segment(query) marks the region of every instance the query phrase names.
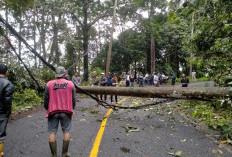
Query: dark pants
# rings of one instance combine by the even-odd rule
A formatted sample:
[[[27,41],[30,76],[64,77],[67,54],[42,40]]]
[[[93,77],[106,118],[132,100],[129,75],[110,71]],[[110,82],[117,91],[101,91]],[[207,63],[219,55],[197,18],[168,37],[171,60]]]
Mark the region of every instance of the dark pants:
[[[130,82],[128,81],[126,81],[126,87],[129,87],[130,86]]]
[[[0,118],[0,143],[4,143],[4,142],[6,135],[6,127],[7,129],[8,118]]]
[[[138,79],[139,87],[143,87],[143,79]]]
[[[71,128],[72,124],[71,119],[72,121],[72,115],[67,113],[60,112],[49,116],[48,119],[48,130],[51,134],[51,132],[56,133],[58,129],[59,123],[61,124],[62,130],[64,132],[69,132]]]
[[[107,95],[104,95],[104,100],[106,100],[107,99]],[[103,95],[100,95],[100,99],[103,100]]]
[[[170,84],[175,85],[175,79],[172,79],[172,83]]]
[[[116,103],[118,102],[117,95],[115,95],[115,99]],[[113,102],[113,95],[111,95],[111,102]]]

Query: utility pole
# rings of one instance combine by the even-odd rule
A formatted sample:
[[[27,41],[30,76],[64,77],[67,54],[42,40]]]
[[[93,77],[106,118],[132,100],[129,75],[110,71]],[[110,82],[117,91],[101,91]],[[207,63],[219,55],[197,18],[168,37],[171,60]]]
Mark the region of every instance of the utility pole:
[[[190,65],[189,76],[192,77],[192,66],[193,52],[193,42],[194,28],[194,12],[192,16],[192,21],[191,34],[191,45],[190,58]]]
[[[106,71],[106,74],[110,73],[109,72],[111,59],[112,45],[113,41],[113,37],[115,22],[116,10],[117,4],[117,0],[115,0],[114,9],[112,21],[111,35],[110,38],[109,47],[107,55]]]

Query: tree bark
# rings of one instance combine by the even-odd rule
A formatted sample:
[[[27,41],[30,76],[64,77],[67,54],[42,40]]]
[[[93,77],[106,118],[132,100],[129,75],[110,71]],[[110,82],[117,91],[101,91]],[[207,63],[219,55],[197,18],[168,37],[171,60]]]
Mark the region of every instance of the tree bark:
[[[92,94],[105,94],[109,95],[128,96],[139,97],[160,98],[173,98],[190,99],[188,98],[197,99],[210,99],[223,97],[228,96],[232,97],[232,92],[228,91],[231,89],[228,87],[190,87],[192,88],[184,87],[163,87],[145,88],[133,87],[135,88],[121,87],[92,87],[82,86],[80,88]]]
[[[84,15],[83,28],[82,26],[83,34],[83,42],[84,58],[84,81],[88,81],[88,74],[89,76],[88,67],[88,51],[89,35],[89,27],[87,19],[88,21],[88,7],[89,9],[88,5],[89,6],[87,2],[86,3],[83,9]]]
[[[22,36],[22,27],[23,23],[22,18],[22,13],[20,13],[19,22],[19,35]],[[18,46],[18,53],[21,58],[21,49],[22,45],[21,47],[21,41],[19,41]]]
[[[36,10],[34,6],[34,10],[33,15],[34,13],[33,17],[33,21],[34,25],[33,30],[33,34],[34,46],[35,51],[37,49],[36,40],[36,14],[35,10]],[[34,55],[35,67],[36,69],[37,67],[37,59],[36,55]]]
[[[192,16],[192,21],[191,34],[191,39],[192,37],[191,41],[191,45],[190,58],[190,65],[189,76],[192,77],[192,66],[193,52],[193,42],[194,28],[194,12]]]
[[[113,38],[114,29],[115,21],[116,10],[117,4],[117,0],[115,0],[114,9],[112,21],[111,35],[110,38],[109,47],[107,55],[106,70],[106,74],[108,74],[110,70],[111,55],[112,50]]]
[[[45,27],[45,11],[43,8],[41,19],[42,20],[41,25],[40,40],[41,40],[42,50],[44,60],[47,60],[47,56],[46,52],[45,41],[46,32]]]
[[[155,72],[155,37],[152,31],[151,33],[151,73]],[[153,22],[154,20],[154,7],[152,2],[151,4],[150,17],[150,21]]]

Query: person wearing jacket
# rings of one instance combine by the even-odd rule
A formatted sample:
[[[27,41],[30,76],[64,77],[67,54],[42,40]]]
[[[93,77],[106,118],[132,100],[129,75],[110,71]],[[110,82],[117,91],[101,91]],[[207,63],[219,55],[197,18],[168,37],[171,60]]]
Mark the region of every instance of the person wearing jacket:
[[[62,130],[64,135],[62,153],[62,157],[69,157],[68,150],[70,139],[71,119],[72,119],[73,111],[75,107],[76,100],[75,95],[76,94],[74,84],[70,81],[65,79],[65,71],[64,67],[59,66],[61,67],[56,68],[55,80],[50,81],[46,84],[44,96],[44,108],[48,111],[46,112],[46,116],[48,119],[48,130],[50,134],[49,135],[49,144],[52,156],[53,157],[57,157],[56,135],[58,128],[59,123],[61,123]]]
[[[6,135],[6,129],[9,117],[11,113],[12,107],[12,103],[14,88],[11,82],[4,78],[8,75],[7,66],[3,64],[0,64],[0,157],[1,157],[4,155],[3,150],[4,142]]]
[[[116,81],[114,76],[115,76],[114,74],[111,80],[111,85],[112,87],[116,87],[118,83]],[[115,101],[117,105],[118,102],[117,95],[115,95]],[[111,104],[113,104],[113,95],[111,95]]]
[[[106,87],[107,82],[107,78],[106,78],[104,73],[101,73],[100,86],[104,87],[105,85]],[[106,102],[107,96],[107,95],[104,95],[104,99]],[[103,100],[103,96],[101,93],[100,98],[102,100]]]

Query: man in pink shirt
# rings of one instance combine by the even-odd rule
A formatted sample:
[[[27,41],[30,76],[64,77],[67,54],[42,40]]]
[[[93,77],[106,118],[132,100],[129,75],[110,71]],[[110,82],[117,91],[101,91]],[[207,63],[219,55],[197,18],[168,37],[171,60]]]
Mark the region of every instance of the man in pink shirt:
[[[71,121],[76,101],[75,98],[75,89],[74,84],[70,81],[65,79],[65,71],[64,67],[59,66],[61,67],[56,68],[56,73],[55,75],[56,79],[48,82],[45,88],[44,101],[44,107],[47,111],[46,116],[48,119],[48,130],[50,134],[49,135],[49,143],[52,156],[53,157],[57,157],[56,135],[58,128],[60,122],[64,136],[62,152],[62,157],[69,157],[68,150],[70,139],[70,130],[72,125]]]

